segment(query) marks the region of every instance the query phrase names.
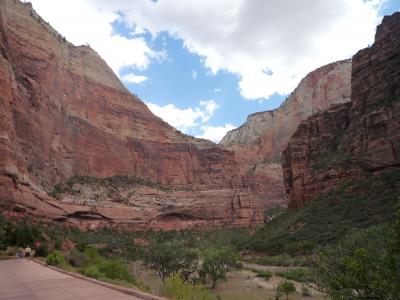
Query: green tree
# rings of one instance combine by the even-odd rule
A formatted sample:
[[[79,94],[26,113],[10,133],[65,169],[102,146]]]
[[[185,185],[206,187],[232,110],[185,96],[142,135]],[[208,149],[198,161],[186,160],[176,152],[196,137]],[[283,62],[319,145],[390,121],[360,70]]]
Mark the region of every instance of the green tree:
[[[187,281],[191,274],[192,274],[197,270],[198,264],[198,257],[196,252],[184,247],[180,244],[175,242],[171,243],[167,243],[153,244],[147,248],[144,254],[144,258],[145,265],[159,276],[164,286],[166,278],[178,274],[182,277],[184,281]]]
[[[10,221],[6,221],[2,227],[3,235],[2,239],[4,244],[9,245],[15,245],[25,247],[28,245],[33,245],[34,241],[38,239],[40,235],[39,230],[33,227],[25,222],[19,224],[13,225]]]
[[[208,281],[210,281],[212,288],[215,288],[216,284],[220,281],[226,278],[226,273],[231,270],[238,268],[238,262],[236,253],[230,248],[223,247],[219,249],[213,248],[206,249],[203,253],[203,261],[202,266],[199,272],[200,278],[204,285]]]
[[[396,246],[398,242],[399,237],[395,232],[398,220],[394,227],[382,225],[356,232],[339,243],[339,244],[326,249],[319,254],[315,262],[314,271],[314,280],[320,289],[327,294],[334,300],[373,299],[400,299],[400,253]]]
[[[296,289],[293,283],[288,281],[281,281],[277,288],[278,293],[282,293],[286,295],[286,299],[288,300],[289,299],[289,295],[295,292],[296,290]]]

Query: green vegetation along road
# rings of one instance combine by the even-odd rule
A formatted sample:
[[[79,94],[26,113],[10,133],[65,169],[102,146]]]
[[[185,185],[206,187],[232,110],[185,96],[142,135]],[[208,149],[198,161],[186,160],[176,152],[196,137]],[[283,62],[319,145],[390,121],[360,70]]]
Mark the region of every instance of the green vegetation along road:
[[[0,299],[36,299],[40,300],[51,299],[65,300],[80,299],[93,299],[100,300],[104,299],[123,300],[138,300],[139,298],[127,295],[117,291],[77,278],[52,270],[32,261],[11,259],[9,260],[0,261]]]

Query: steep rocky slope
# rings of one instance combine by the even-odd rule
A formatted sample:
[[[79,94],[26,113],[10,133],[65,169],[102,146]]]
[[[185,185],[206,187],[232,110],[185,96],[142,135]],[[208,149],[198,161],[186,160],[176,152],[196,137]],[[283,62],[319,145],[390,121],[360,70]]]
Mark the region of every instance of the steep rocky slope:
[[[281,153],[290,138],[297,128],[301,121],[314,113],[327,110],[332,105],[350,101],[351,91],[350,85],[351,67],[351,60],[344,60],[324,66],[308,74],[294,91],[278,109],[252,114],[242,126],[227,133],[220,143],[225,149],[233,150],[240,163],[241,174],[246,177],[258,196],[269,199],[268,205],[286,206],[286,202],[281,164]]]
[[[282,103],[280,107],[274,110],[256,113],[248,116],[247,120],[243,125],[236,129],[229,131],[220,142],[220,145],[228,146],[237,145],[256,146],[259,152],[262,152],[265,159],[275,161],[281,159],[281,153],[300,122],[315,113],[327,110],[331,105],[350,101],[351,93],[350,81],[351,71],[351,60],[342,60],[319,68],[311,72],[300,82],[298,86],[286,100]]]
[[[378,26],[374,44],[370,47],[360,51],[353,57],[351,85],[352,89],[352,103],[338,105],[325,112],[316,114],[301,123],[283,153],[283,164],[285,187],[290,199],[289,207],[294,208],[303,207],[305,203],[313,199],[317,196],[349,181],[370,179],[387,172],[396,172],[400,166],[400,13],[396,13],[391,16],[384,18],[382,24]],[[383,189],[374,189],[371,184],[370,194]],[[400,187],[393,194],[398,196]],[[359,190],[354,190],[352,194],[357,194]]]
[[[15,215],[29,215],[49,221],[61,221],[84,227],[108,226],[116,224],[138,228],[160,227],[167,228],[177,228],[198,225],[247,225],[262,222],[260,199],[255,197],[254,192],[240,173],[239,163],[232,152],[223,149],[210,142],[185,136],[151,113],[144,103],[127,91],[115,75],[94,50],[87,46],[76,47],[69,43],[35,13],[30,4],[24,4],[15,0],[2,0],[0,7],[0,212]],[[55,184],[60,184],[70,189],[57,189],[49,196]],[[103,187],[104,180],[111,183]]]

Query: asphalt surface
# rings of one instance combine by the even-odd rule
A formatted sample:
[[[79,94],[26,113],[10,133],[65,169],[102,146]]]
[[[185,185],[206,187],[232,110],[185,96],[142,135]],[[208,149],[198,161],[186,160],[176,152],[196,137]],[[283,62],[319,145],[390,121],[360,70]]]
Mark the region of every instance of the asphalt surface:
[[[90,282],[67,275],[48,268],[32,261],[12,259],[10,260],[0,261],[0,299],[15,300],[19,299],[60,300],[82,299],[89,300],[93,299],[100,300],[134,300],[139,298],[127,295],[122,293]]]

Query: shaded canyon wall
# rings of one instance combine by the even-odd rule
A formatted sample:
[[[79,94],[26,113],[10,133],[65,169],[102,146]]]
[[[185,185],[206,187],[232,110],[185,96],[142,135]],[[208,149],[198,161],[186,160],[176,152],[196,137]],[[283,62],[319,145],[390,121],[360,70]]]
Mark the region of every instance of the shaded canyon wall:
[[[352,91],[351,103],[338,105],[327,111],[316,114],[302,122],[289,142],[287,147],[283,152],[283,166],[286,192],[289,196],[289,208],[298,208],[322,193],[328,191],[344,182],[373,176],[382,172],[393,170],[400,167],[400,13],[396,13],[391,16],[384,18],[382,24],[378,26],[374,43],[371,47],[361,50],[353,57],[351,85]]]

